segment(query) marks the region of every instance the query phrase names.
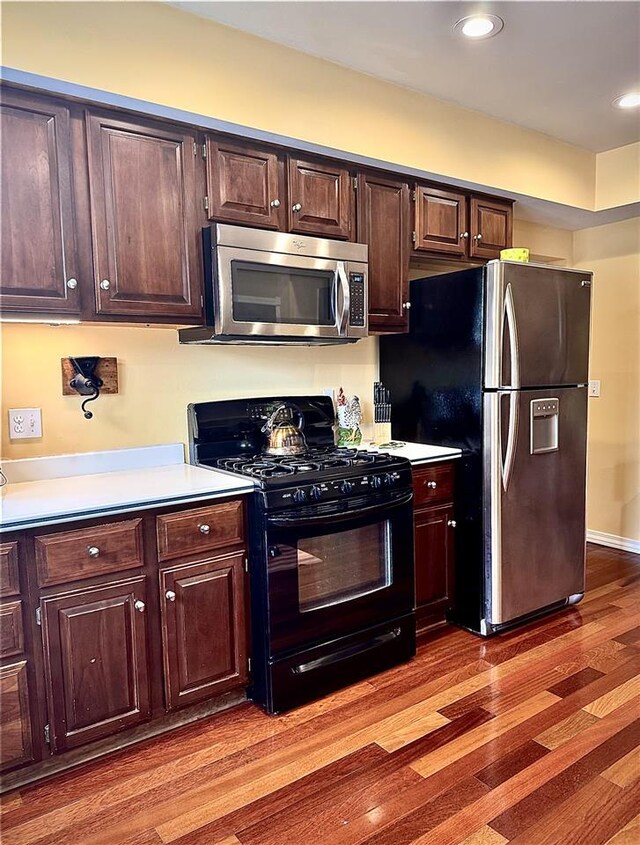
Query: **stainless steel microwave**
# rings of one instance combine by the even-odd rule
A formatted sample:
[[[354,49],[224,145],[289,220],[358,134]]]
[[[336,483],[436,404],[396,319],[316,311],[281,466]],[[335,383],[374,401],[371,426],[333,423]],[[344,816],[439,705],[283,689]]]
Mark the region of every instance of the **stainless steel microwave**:
[[[178,330],[180,343],[333,344],[354,342],[368,334],[368,245],[222,224],[216,224],[203,230],[205,266],[205,326]]]

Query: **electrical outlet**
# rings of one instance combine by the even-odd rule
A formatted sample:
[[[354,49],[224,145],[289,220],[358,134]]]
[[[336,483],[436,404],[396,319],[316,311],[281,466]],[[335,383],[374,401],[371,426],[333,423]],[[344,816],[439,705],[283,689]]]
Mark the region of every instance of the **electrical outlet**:
[[[42,437],[42,429],[41,408],[23,408],[21,409],[9,409],[9,435],[10,439],[17,439],[38,438]]]
[[[601,384],[600,380],[589,380],[589,397],[600,397],[600,388]]]

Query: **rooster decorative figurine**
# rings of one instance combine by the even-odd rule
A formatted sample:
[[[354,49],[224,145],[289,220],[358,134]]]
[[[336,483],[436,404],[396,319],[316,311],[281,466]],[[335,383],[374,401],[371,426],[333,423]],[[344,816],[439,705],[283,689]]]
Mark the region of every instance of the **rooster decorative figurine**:
[[[362,439],[362,434],[360,428],[362,421],[362,411],[359,398],[354,395],[349,398],[345,395],[342,387],[340,387],[337,399],[338,441],[338,446],[355,446],[359,445]]]

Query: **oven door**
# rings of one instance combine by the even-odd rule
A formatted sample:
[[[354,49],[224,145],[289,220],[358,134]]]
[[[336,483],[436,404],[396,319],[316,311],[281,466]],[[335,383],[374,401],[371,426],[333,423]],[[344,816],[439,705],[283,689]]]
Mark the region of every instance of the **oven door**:
[[[367,264],[354,262],[224,246],[218,246],[216,250],[216,294],[215,327],[218,335],[277,337],[344,339],[367,336],[366,318],[362,326],[350,326],[352,274],[366,281]],[[366,290],[366,282],[361,287]]]
[[[311,508],[285,511],[267,517],[267,561],[271,658],[320,642],[330,640],[398,617],[414,610],[413,522],[411,493],[403,492],[389,495],[383,500],[341,513],[314,515]]]

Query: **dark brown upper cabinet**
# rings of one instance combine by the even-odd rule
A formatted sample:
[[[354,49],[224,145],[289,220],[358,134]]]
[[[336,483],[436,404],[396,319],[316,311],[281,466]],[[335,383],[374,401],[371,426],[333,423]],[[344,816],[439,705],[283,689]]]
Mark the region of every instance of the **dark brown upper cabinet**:
[[[62,752],[138,724],[150,718],[147,645],[147,614],[144,576],[130,580],[42,599],[42,614],[45,670],[47,685],[47,701],[51,730],[51,747],[54,752]]]
[[[493,259],[499,258],[501,250],[512,246],[512,203],[486,198],[472,197],[470,201],[471,234],[470,245],[470,257],[474,258]]]
[[[418,185],[416,189],[415,204],[415,235],[414,250],[443,253],[450,255],[465,256],[469,234],[467,224],[467,198],[465,194]]]
[[[158,316],[184,321],[201,316],[202,267],[197,202],[198,196],[196,170],[198,161],[195,135],[183,128],[148,123],[90,111],[86,116],[91,220],[96,305],[98,314],[143,317],[149,319]]]
[[[2,196],[0,306],[3,310],[56,313],[71,315],[78,314],[80,309],[71,177],[70,110],[55,101],[12,90],[3,90],[0,111],[0,130],[2,138],[1,171],[0,175]]]
[[[207,160],[207,181],[208,219],[279,230],[284,228],[285,195],[283,162],[273,150],[236,143],[228,143],[223,139],[208,137],[206,142]]]
[[[245,609],[244,578],[244,553],[236,553],[213,559],[188,563],[161,572],[161,616],[163,644],[166,704],[168,709],[202,701],[245,683],[248,677],[247,658],[247,619]]]
[[[337,164],[300,159],[290,155],[288,162],[288,229],[292,232],[349,240],[354,230],[355,207],[353,182],[348,168]]]
[[[369,331],[406,331],[408,326],[408,313],[407,308],[409,281],[410,231],[410,189],[406,182],[392,180],[371,174],[360,174],[358,178],[357,202],[358,206],[358,226],[357,241],[369,244]]]

